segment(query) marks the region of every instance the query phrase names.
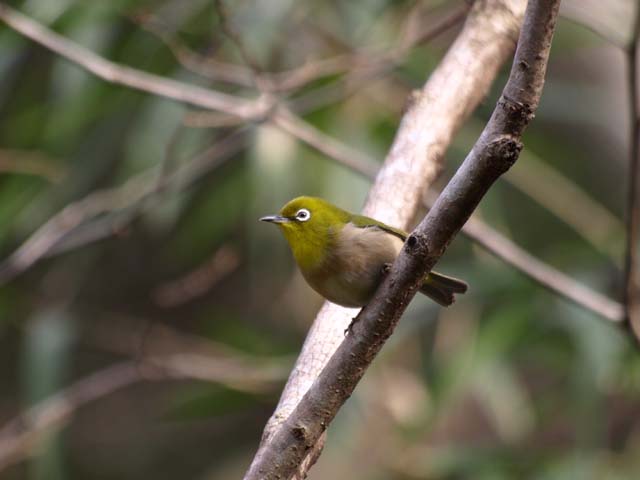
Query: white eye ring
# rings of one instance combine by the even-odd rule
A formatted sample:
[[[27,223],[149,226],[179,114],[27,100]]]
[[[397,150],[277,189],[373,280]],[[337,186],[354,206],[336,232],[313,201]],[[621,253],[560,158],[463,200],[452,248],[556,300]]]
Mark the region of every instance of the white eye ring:
[[[303,222],[307,221],[311,218],[311,214],[309,210],[303,208],[299,210],[298,210],[295,216],[296,220]]]

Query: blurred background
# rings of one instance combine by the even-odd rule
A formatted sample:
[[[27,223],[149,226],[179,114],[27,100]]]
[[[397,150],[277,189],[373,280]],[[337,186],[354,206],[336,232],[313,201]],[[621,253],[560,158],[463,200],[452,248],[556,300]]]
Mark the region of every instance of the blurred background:
[[[298,194],[320,195],[352,211],[362,207],[370,181],[267,124],[242,124],[166,99],[106,83],[1,24],[0,29],[0,477],[4,479],[241,479],[322,299],[302,281],[279,231],[256,220]],[[468,280],[471,290],[447,310],[417,296],[385,348],[330,428],[326,449],[308,478],[429,479],[632,479],[640,469],[640,360],[636,343],[623,328],[552,293],[460,234],[437,267],[439,271]],[[155,74],[252,98],[256,72],[285,72],[259,77],[313,126],[381,162],[390,146],[409,91],[422,85],[458,33],[468,6],[464,1],[297,2],[290,0],[214,2],[209,0],[31,0],[9,3],[33,19],[110,60]],[[621,301],[630,113],[627,47],[633,40],[636,1],[564,1],[541,106],[525,137],[526,149],[517,165],[488,192],[477,217],[539,259],[614,300]],[[438,188],[443,186],[469,150],[489,116],[506,79],[507,64],[487,99],[455,138]],[[411,41],[438,24],[444,27],[427,41]]]

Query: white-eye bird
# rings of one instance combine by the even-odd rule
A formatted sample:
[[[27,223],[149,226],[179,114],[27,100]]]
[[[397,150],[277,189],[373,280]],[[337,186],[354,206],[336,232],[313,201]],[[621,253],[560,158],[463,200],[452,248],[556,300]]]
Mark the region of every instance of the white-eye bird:
[[[374,294],[388,267],[398,255],[408,234],[369,217],[350,213],[320,198],[303,196],[290,200],[278,214],[263,217],[259,220],[277,224],[288,242],[294,257],[305,279],[314,290],[331,302],[347,307],[361,307],[367,304]],[[420,291],[444,307],[454,303],[454,294],[467,292],[467,285],[464,281],[431,271],[425,278]]]

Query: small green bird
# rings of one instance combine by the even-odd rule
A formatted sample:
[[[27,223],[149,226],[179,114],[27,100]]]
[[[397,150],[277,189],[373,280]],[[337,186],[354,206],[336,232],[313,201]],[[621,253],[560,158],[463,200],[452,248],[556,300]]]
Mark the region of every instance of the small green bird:
[[[329,301],[347,307],[362,307],[370,301],[390,264],[395,260],[407,237],[407,233],[365,216],[350,213],[320,198],[303,196],[290,200],[278,214],[263,217],[259,220],[277,224],[287,240],[297,263],[305,279],[312,288]],[[431,271],[425,278],[420,291],[444,307],[454,303],[454,294],[467,292],[467,285],[464,281]]]

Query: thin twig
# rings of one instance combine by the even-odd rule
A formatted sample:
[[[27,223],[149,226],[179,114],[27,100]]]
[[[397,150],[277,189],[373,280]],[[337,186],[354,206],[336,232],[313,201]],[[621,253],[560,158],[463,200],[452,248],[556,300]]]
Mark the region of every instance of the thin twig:
[[[317,129],[284,107],[280,107],[271,118],[272,123],[285,132],[331,158],[336,159],[343,165],[355,172],[368,177],[372,178],[378,170],[376,162],[368,156],[357,151],[328,135]]]
[[[335,103],[342,101],[361,90],[363,84],[371,83],[396,69],[402,62],[411,48],[430,41],[459,24],[464,20],[468,12],[468,5],[464,4],[455,9],[414,37],[410,42],[406,42],[389,51],[382,53],[377,56],[369,57],[367,61],[362,61],[355,64],[347,75],[336,82],[316,89],[296,98],[291,101],[291,110],[301,114],[306,114]]]
[[[37,151],[33,151],[10,149],[0,149],[0,173],[14,173],[39,176],[51,182],[59,182],[63,176],[63,169],[56,165],[51,158]]]
[[[478,219],[471,217],[462,229],[463,233],[491,253],[519,271],[524,273],[543,287],[581,307],[615,323],[621,323],[623,319],[623,308],[621,304],[588,287],[538,259],[497,231]]]
[[[522,160],[517,169],[511,169],[503,179],[544,208],[572,229],[593,247],[617,264],[621,264],[620,255],[623,249],[624,223],[573,180],[569,178],[530,150],[524,150],[521,155]],[[469,124],[473,130],[481,131],[482,126],[480,120],[471,120]],[[467,144],[466,137],[461,143]]]
[[[144,29],[158,37],[169,49],[184,68],[192,72],[215,81],[223,82],[242,87],[255,87],[252,69],[243,65],[224,62],[193,51],[178,40],[164,33],[161,28],[154,23],[154,19],[146,17],[138,20],[138,24]],[[276,93],[280,93],[299,89],[320,78],[344,72],[362,59],[351,54],[343,54],[307,63],[287,70],[275,72],[261,72],[260,76],[263,83],[267,86],[267,90]]]
[[[231,19],[224,0],[213,0],[214,6],[219,17],[219,21],[222,31],[231,41],[239,53],[244,63],[249,67],[251,75],[254,80],[255,87],[259,90],[263,90],[258,77],[262,69],[258,62],[250,52],[242,40],[242,37],[232,23]]]
[[[235,270],[240,263],[240,258],[236,249],[228,245],[222,245],[213,255],[211,259],[179,278],[162,284],[154,289],[152,296],[156,304],[165,308],[176,307],[200,297],[213,288],[217,283]]]
[[[262,121],[269,119],[290,125],[294,114],[283,107],[278,109],[274,98],[265,93],[254,102],[184,83],[149,74],[145,72],[116,64],[105,59],[91,51],[63,37],[0,2],[0,19],[19,32],[45,47],[86,69],[103,79],[112,83],[124,85],[150,93],[170,98],[200,107],[219,111],[231,117],[237,117],[246,121]],[[306,142],[310,140],[310,132],[316,131],[319,137],[311,139],[315,143],[322,141],[321,134],[299,117],[294,120],[298,124],[294,131],[304,133],[297,137]],[[287,118],[278,120],[281,111],[286,114]]]
[[[278,367],[274,362],[260,363],[254,361],[252,365],[230,358],[216,357],[190,352],[145,357],[142,361],[126,361],[109,366],[82,379],[31,407],[7,423],[0,430],[0,471],[34,453],[40,440],[49,432],[60,428],[69,421],[78,409],[135,383],[143,381],[180,380],[194,380],[221,383],[238,390],[250,393],[261,393],[269,391],[286,376],[287,369]]]
[[[130,385],[140,380],[142,372],[134,362],[125,362],[114,365],[90,375],[68,388],[32,407],[5,425],[0,431],[0,471],[30,455],[45,432],[49,431],[67,421],[78,408],[84,405]]]
[[[525,19],[509,80],[486,128],[466,160],[421,223],[408,238],[405,246],[373,298],[354,321],[354,327],[292,413],[270,439],[261,446],[244,480],[264,480],[290,478],[331,422],[339,409],[352,393],[365,371],[393,331],[400,316],[417,290],[425,275],[440,257],[453,237],[461,228],[495,180],[517,160],[521,147],[520,138],[537,108],[543,85],[545,72],[560,0],[530,0],[525,15]]]
[[[263,117],[271,108],[271,100],[263,96],[253,101],[155,75],[112,62],[56,33],[3,3],[0,3],[0,19],[13,29],[106,81],[172,99],[202,108],[206,108],[218,111],[247,120],[253,120]]]
[[[57,254],[93,242],[121,231],[125,225],[131,221],[148,200],[160,192],[173,188],[181,190],[215,168],[220,166],[238,150],[244,141],[242,133],[246,129],[240,129],[210,147],[173,173],[159,177],[157,168],[153,168],[127,180],[124,185],[91,193],[82,199],[71,203],[44,223],[6,259],[0,265],[0,284],[8,282],[43,258],[51,254]],[[117,216],[109,215],[91,222],[97,216],[116,212]]]
[[[640,101],[640,86],[638,76],[638,43],[640,39],[640,6],[636,5],[636,16],[633,37],[627,52],[628,84],[630,98],[629,127],[629,179],[627,209],[627,226],[625,267],[624,288],[624,299],[626,323],[634,334],[636,339],[640,341],[640,260],[637,255],[640,247],[640,117],[638,101]]]
[[[388,74],[400,65],[410,49],[433,39],[457,25],[466,17],[469,7],[466,3],[459,6],[442,18],[422,31],[412,35],[393,49],[387,51],[368,54],[357,52],[314,62],[295,70],[274,74],[254,73],[247,67],[240,82],[230,81],[240,86],[248,84],[252,85],[261,84],[270,92],[288,91],[304,86],[302,80],[309,81],[315,79],[314,75],[338,73],[339,67],[343,67],[341,71],[349,69],[348,75],[329,85],[317,88],[299,97],[292,99],[288,108],[291,114],[303,115],[343,100],[362,90],[363,84],[368,84]],[[238,118],[216,112],[190,112],[185,118],[185,125],[198,128],[216,128],[222,126],[231,126],[240,123]],[[215,62],[214,67],[218,73],[229,71],[228,77],[233,78],[237,76],[235,70]],[[184,67],[193,69],[198,61],[189,56],[189,64],[183,63]],[[244,75],[251,77],[260,77],[259,83],[256,79],[247,80]],[[311,77],[306,76],[303,70],[311,72]],[[199,59],[203,62],[209,62],[214,60]],[[176,54],[176,58],[181,62],[181,57]],[[183,56],[182,62],[186,62]]]
[[[252,56],[248,54],[239,35],[233,33],[229,36],[239,48],[246,65],[241,65],[223,62],[208,56],[198,54],[165,32],[153,17],[146,16],[135,19],[140,26],[156,36],[166,44],[180,64],[191,71],[216,81],[220,81],[243,87],[255,87],[257,77],[261,86],[267,91],[274,93],[286,93],[301,89],[312,82],[321,78],[349,71],[352,78],[356,72],[369,72],[373,69],[389,71],[397,66],[409,50],[429,41],[458,24],[463,20],[469,8],[467,2],[454,7],[451,12],[433,24],[429,24],[417,31],[409,30],[410,25],[406,26],[399,37],[403,39],[397,46],[388,51],[368,52],[356,51],[338,54],[332,57],[307,62],[300,66],[277,72],[263,72]],[[228,22],[228,14],[222,14],[221,19]],[[357,79],[348,84],[358,84]]]

